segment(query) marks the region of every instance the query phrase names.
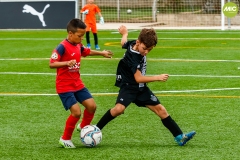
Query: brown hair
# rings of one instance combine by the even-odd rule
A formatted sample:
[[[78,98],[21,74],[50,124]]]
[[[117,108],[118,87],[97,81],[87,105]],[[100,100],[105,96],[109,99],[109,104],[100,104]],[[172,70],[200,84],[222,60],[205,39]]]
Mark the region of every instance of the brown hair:
[[[140,43],[142,43],[148,48],[154,46],[156,46],[158,38],[157,39],[157,35],[154,29],[152,28],[149,29],[143,28],[138,37],[138,41],[139,39]]]

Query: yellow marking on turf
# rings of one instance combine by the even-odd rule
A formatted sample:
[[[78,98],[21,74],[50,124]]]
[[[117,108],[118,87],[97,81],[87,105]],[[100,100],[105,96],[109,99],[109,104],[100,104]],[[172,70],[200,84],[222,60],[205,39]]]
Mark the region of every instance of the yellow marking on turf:
[[[225,49],[230,50],[228,49],[233,50],[240,49],[240,47],[211,47],[199,46],[201,47],[195,46],[176,46],[178,47],[174,46],[157,46],[154,48],[161,48],[166,49],[164,48],[169,49],[200,49],[198,48],[205,49],[222,49],[227,50]],[[119,47],[121,45],[120,42],[108,42],[103,44],[106,46],[117,46]],[[227,43],[223,43],[221,44],[225,44]]]
[[[121,43],[119,42],[108,42],[103,44],[106,46],[121,46]]]

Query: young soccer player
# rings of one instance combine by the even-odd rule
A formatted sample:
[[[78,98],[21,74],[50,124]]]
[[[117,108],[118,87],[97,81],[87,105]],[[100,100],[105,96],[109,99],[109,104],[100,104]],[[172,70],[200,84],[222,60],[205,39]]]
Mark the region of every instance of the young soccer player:
[[[123,49],[127,49],[123,57],[118,64],[116,79],[115,85],[120,88],[118,96],[116,102],[115,107],[107,111],[102,117],[96,125],[101,129],[112,120],[118,116],[124,113],[124,111],[131,103],[135,103],[139,107],[145,107],[149,109],[158,116],[161,120],[163,124],[172,134],[174,138],[178,145],[183,146],[197,133],[194,131],[184,134],[175,121],[171,117],[168,113],[164,106],[161,104],[159,100],[154,94],[148,87],[146,83],[150,82],[159,81],[164,82],[168,80],[169,74],[163,74],[152,76],[145,76],[147,64],[146,57],[152,49],[156,46],[157,42],[157,35],[154,29],[142,29],[139,35],[137,40],[127,41],[128,33],[128,29],[124,26],[120,26],[119,32],[122,36],[121,43]]]
[[[53,51],[50,60],[49,64],[50,68],[57,68],[56,83],[56,90],[61,100],[65,110],[70,110],[70,114],[66,121],[65,128],[63,134],[60,138],[59,143],[65,148],[75,148],[75,147],[71,140],[72,134],[76,124],[80,118],[81,114],[81,110],[78,102],[82,104],[85,108],[83,113],[83,117],[81,123],[79,127],[83,128],[85,126],[90,124],[94,116],[96,108],[96,104],[92,96],[88,90],[84,85],[80,77],[80,73],[79,73],[81,62],[81,56],[86,57],[86,56],[99,55],[103,56],[110,59],[112,55],[111,51],[97,51],[86,48],[82,45],[82,41],[84,37],[86,30],[86,25],[81,20],[77,19],[72,19],[67,25],[67,38],[62,41]]]
[[[104,24],[104,19],[101,13],[101,11],[99,7],[95,4],[94,5],[94,0],[87,0],[87,4],[81,9],[80,13],[84,14],[85,16],[85,24],[87,25],[86,34],[87,47],[90,48],[91,48],[90,39],[90,30],[92,31],[94,38],[95,45],[95,49],[99,50],[100,48],[98,44],[97,27],[96,22],[96,18],[95,16],[97,12],[100,18],[100,24]]]

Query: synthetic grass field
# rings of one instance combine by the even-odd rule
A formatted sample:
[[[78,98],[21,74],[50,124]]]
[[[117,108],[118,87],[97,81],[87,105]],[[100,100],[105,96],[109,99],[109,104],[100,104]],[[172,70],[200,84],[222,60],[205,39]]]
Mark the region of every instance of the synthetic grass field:
[[[107,160],[143,160],[156,159],[171,160],[175,159],[194,160],[218,159],[227,160],[239,159],[240,155],[240,117],[239,103],[240,99],[240,69],[240,56],[239,52],[240,31],[198,30],[157,30],[159,40],[158,45],[149,53],[147,74],[152,75],[164,73],[171,74],[167,82],[157,82],[149,83],[150,87],[159,98],[162,103],[184,132],[195,130],[198,134],[185,146],[181,147],[176,145],[171,134],[162,124],[159,118],[148,109],[138,108],[134,105],[130,105],[124,114],[110,122],[102,131],[104,140],[95,148],[87,148],[82,145],[79,139],[79,133],[74,131],[72,142],[76,145],[77,149],[61,149],[58,141],[63,131],[65,121],[69,114],[64,109],[55,91],[55,69],[49,69],[49,58],[52,51],[67,35],[65,30],[39,30],[15,31],[0,31],[0,44],[1,48],[0,59],[0,108],[1,114],[0,135],[0,159],[6,160],[11,159],[40,159],[54,159]],[[111,60],[100,57],[93,57],[83,58],[81,63],[81,75],[86,86],[92,93],[98,106],[93,122],[94,125],[108,109],[114,106],[118,88],[114,87],[115,77],[115,72],[119,59],[123,56],[124,52],[120,45],[120,36],[115,29],[111,31],[99,31],[99,40],[101,49],[108,49],[114,51],[114,56]],[[140,31],[129,32],[129,39],[136,39]]]

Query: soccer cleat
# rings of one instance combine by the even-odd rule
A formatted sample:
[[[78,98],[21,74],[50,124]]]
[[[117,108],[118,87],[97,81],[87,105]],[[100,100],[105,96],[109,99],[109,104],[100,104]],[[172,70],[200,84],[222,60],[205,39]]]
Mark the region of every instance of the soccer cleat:
[[[193,131],[185,134],[183,134],[176,136],[174,140],[178,143],[179,146],[184,146],[189,140],[193,138],[193,137],[196,133],[197,132]]]
[[[97,45],[95,45],[95,49],[98,50],[100,50],[100,47]]]
[[[78,124],[76,128],[76,129],[79,133],[81,130],[80,124]]]
[[[91,44],[89,42],[87,45],[87,48],[91,49]]]
[[[64,140],[61,138],[60,137],[59,143],[62,147],[67,148],[76,148],[72,142],[71,140]]]

